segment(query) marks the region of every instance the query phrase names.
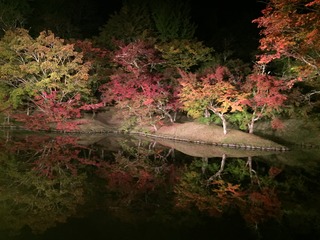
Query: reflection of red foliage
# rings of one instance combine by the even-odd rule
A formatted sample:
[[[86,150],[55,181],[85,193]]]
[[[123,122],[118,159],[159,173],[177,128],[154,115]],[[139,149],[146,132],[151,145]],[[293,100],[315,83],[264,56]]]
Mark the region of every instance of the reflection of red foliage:
[[[172,184],[171,179],[176,172],[172,172],[173,168],[162,163],[161,167],[151,166],[152,163],[147,159],[145,159],[146,156],[134,156],[137,158],[129,159],[121,154],[117,154],[115,162],[109,162],[99,168],[97,173],[99,177],[106,180],[106,188],[115,194],[120,194],[123,202],[128,203],[141,197],[141,195],[150,194],[155,191],[164,188],[171,188]]]
[[[99,167],[101,165],[94,158],[90,159],[81,157],[81,152],[86,150],[86,148],[77,144],[77,138],[69,136],[58,136],[54,138],[47,136],[32,135],[26,137],[19,141],[13,142],[10,145],[10,150],[14,152],[19,152],[19,156],[23,156],[28,161],[34,165],[33,169],[42,175],[51,178],[53,178],[62,174],[68,174],[70,173],[75,175],[78,173],[78,169],[86,165]]]
[[[278,198],[274,190],[270,188],[264,188],[259,192],[253,192],[249,193],[247,203],[245,208],[242,208],[242,212],[244,217],[248,223],[257,224],[262,222],[268,219],[273,218],[278,219],[281,215],[281,203]]]
[[[280,174],[280,173],[284,170],[276,167],[271,166],[273,167],[270,167],[269,172],[268,172],[270,177],[273,178]]]
[[[141,191],[142,192],[152,190],[155,188],[156,180],[154,176],[149,172],[143,169],[138,172],[133,172],[121,170],[117,170],[112,172],[109,172],[105,177],[107,178],[108,182],[108,187],[114,190],[120,190],[124,192],[137,191]]]
[[[185,209],[192,209],[192,206],[196,206],[200,211],[205,212],[211,216],[220,217],[227,208],[235,206],[244,202],[244,193],[238,184],[234,185],[230,183],[223,180],[216,180],[211,182],[210,183],[210,192],[203,192],[202,189],[198,191],[192,191],[192,186],[191,188],[183,183],[181,185],[176,187],[176,192],[178,193],[176,206]]]
[[[168,173],[167,184],[171,185],[169,186],[176,184],[178,182],[181,175],[181,173],[178,168],[179,167],[177,167],[173,164],[169,166],[168,167]]]
[[[153,175],[152,175],[148,172],[144,170],[140,170],[139,174],[138,187],[140,189],[149,190],[153,190],[154,188],[154,182],[155,180]]]
[[[108,182],[108,186],[112,189],[116,190],[117,189],[121,189],[122,191],[129,192],[131,188],[132,190],[133,179],[134,181],[133,176],[131,176],[128,172],[122,171],[118,170],[120,171],[115,171],[108,174],[107,176]]]
[[[38,171],[43,175],[52,178],[58,175],[62,172],[70,172],[75,175],[78,173],[78,168],[84,165],[100,166],[98,162],[80,156],[80,152],[86,148],[81,146],[76,143],[77,139],[73,137],[68,136],[64,137],[59,136],[43,145],[42,151],[38,159],[34,162],[35,166],[34,169]]]
[[[188,185],[182,184],[176,188],[177,197],[176,200],[177,201],[176,206],[185,209],[192,209],[192,206],[196,206],[199,210],[208,214],[211,216],[221,216],[227,210],[236,208],[239,209],[244,218],[249,225],[253,224],[254,225],[262,222],[268,219],[273,218],[278,219],[281,215],[281,204],[274,190],[266,187],[262,189],[254,190],[250,189],[243,189],[240,184],[233,184],[220,179],[210,182],[210,192],[203,191],[203,189],[193,189]]]
[[[206,196],[202,195],[199,193],[188,191],[184,191],[182,192],[180,188],[179,190],[179,194],[177,198],[176,199],[176,207],[183,209],[191,210],[195,206],[201,211],[206,213],[214,217],[219,217],[223,214],[223,210],[217,198],[213,196]]]
[[[240,185],[238,184],[234,185],[228,182],[226,182],[222,180],[217,180],[212,182],[213,187],[212,191],[214,192],[221,201],[222,205],[227,203],[230,199],[231,198],[233,199],[240,198],[244,195],[240,189]]]

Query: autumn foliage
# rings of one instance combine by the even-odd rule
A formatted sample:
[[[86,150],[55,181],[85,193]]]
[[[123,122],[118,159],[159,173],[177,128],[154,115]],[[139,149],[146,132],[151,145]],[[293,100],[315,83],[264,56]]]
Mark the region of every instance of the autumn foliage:
[[[92,109],[100,107],[100,106],[92,94],[89,83],[89,71],[91,66],[90,62],[84,62],[82,53],[76,52],[73,44],[67,44],[64,40],[57,37],[51,32],[41,32],[37,38],[33,39],[25,29],[17,29],[13,31],[7,31],[5,35],[0,42],[1,57],[0,74],[1,84],[7,86],[8,90],[7,94],[4,100],[17,110],[25,112],[24,117],[20,114],[15,116],[20,120],[25,120],[29,125],[31,121],[39,128],[48,128],[49,123],[58,123],[57,127],[60,131],[63,127],[60,123],[68,119],[79,118],[83,109]],[[70,125],[66,129],[70,129]]]
[[[225,116],[226,114],[238,111],[242,111],[241,101],[245,98],[245,94],[241,93],[237,88],[236,84],[233,84],[234,78],[230,71],[225,67],[219,66],[211,72],[209,72],[202,76],[198,76],[197,74],[187,73],[181,70],[179,71],[181,76],[179,81],[182,86],[181,92],[179,96],[183,106],[182,108],[192,117],[197,118],[204,116],[210,112],[217,115],[222,121],[224,135],[227,133],[227,122]]]
[[[222,175],[221,169],[215,174],[208,179],[206,174],[200,172],[195,166],[200,167],[196,164],[189,166],[188,171],[184,173],[175,186],[174,190],[176,194],[175,197],[176,207],[183,209],[187,209],[191,211],[195,208],[210,216],[216,217],[220,217],[235,210],[240,213],[248,225],[257,227],[260,224],[271,219],[280,219],[282,215],[281,203],[277,189],[273,187],[274,175],[268,174],[264,176],[252,175],[252,169],[244,168],[247,163],[235,160],[226,165]],[[207,167],[205,171],[210,172],[215,163],[210,163],[211,168]],[[228,178],[229,174],[234,175],[233,178]],[[270,171],[273,171],[274,167],[270,167]],[[232,166],[230,169],[227,165]]]
[[[320,59],[319,55],[320,51],[320,1],[318,0],[307,1],[303,0],[270,0],[262,12],[262,16],[254,20],[253,22],[258,24],[262,38],[260,40],[260,48],[263,52],[259,57],[259,62],[262,64],[267,64],[276,59],[283,58],[289,58],[299,61],[292,70],[295,72],[296,76],[304,79],[307,78],[312,79],[318,75],[320,70]]]
[[[171,121],[173,120],[170,114],[176,110],[176,89],[177,85],[159,69],[163,63],[158,51],[151,45],[143,41],[137,41],[126,45],[120,45],[119,51],[115,51],[112,61],[115,65],[115,71],[110,77],[110,81],[100,86],[100,90],[102,94],[102,101],[108,104],[116,104],[117,107],[127,112],[127,117],[135,117],[138,122],[143,123],[154,124],[153,116],[165,117],[169,117]]]
[[[254,129],[254,123],[259,120],[263,118],[275,118],[285,104],[285,102],[287,99],[286,92],[290,89],[290,85],[286,82],[273,76],[268,75],[264,74],[255,73],[248,76],[247,81],[243,84],[242,89],[244,92],[248,93],[247,98],[240,103],[248,109],[247,118],[247,122],[249,133],[253,133]]]
[[[173,30],[167,32],[162,24],[167,23],[168,19],[159,18],[163,15],[149,15],[146,10],[152,5],[135,6],[130,11],[125,6],[119,14],[115,14],[104,30],[117,26],[123,26],[122,16],[126,16],[124,22],[130,22],[129,15],[140,11],[143,16],[148,16],[143,23],[132,21],[139,31],[136,35],[128,32],[125,38],[121,39],[121,34],[114,39],[107,34],[99,40],[112,43],[112,47],[99,41],[83,40],[65,40],[56,36],[52,31],[41,31],[37,37],[32,37],[27,29],[17,28],[6,31],[0,42],[0,110],[9,118],[14,110],[16,120],[25,123],[28,128],[37,129],[55,129],[65,131],[75,130],[80,121],[72,120],[82,118],[84,111],[95,111],[99,108],[107,105],[117,107],[128,122],[128,129],[136,124],[153,126],[155,130],[164,121],[174,122],[176,113],[180,111],[194,118],[204,117],[213,121],[220,120],[226,135],[228,121],[239,124],[241,129],[248,129],[252,134],[255,122],[263,118],[277,119],[271,124],[276,127],[282,127],[278,115],[287,102],[292,102],[289,92],[297,80],[307,79],[316,82],[320,70],[319,46],[319,0],[308,1],[300,0],[270,0],[267,4],[260,17],[252,21],[258,24],[261,35],[257,65],[264,70],[259,72],[253,67],[250,73],[239,72],[238,61],[219,61],[212,48],[207,47],[201,42],[180,34],[179,23],[185,20],[180,18],[172,22]],[[286,72],[282,76],[264,71],[272,61],[290,59]],[[158,37],[152,27],[152,18],[159,29],[164,29]],[[160,14],[168,5],[153,10],[155,14]],[[193,25],[187,24],[186,29],[193,30]],[[116,28],[115,32],[122,33],[123,29]],[[315,89],[312,94],[320,93]],[[143,26],[147,26],[146,33]]]

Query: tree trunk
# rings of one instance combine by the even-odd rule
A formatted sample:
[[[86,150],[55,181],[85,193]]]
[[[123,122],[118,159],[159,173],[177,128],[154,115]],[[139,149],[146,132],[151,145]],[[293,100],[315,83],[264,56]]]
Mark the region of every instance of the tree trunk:
[[[226,135],[227,133],[227,122],[223,115],[222,116],[221,120],[222,120],[223,134]]]
[[[250,135],[251,134],[253,134],[254,130],[254,121],[252,120],[249,124],[248,122],[248,127]]]
[[[223,131],[223,132],[226,136],[227,132],[227,122],[223,114],[218,114],[218,115],[222,121]]]
[[[209,182],[216,180],[214,179],[221,178],[221,173],[223,172],[225,164],[226,158],[226,154],[224,154],[223,153],[221,162],[220,167],[220,169],[213,175],[208,179],[208,183]]]
[[[216,110],[213,106],[209,106],[208,109],[212,111],[213,111],[214,114],[218,115],[218,116],[221,120],[222,122],[223,132],[226,136],[227,132],[227,122],[224,116],[224,113],[221,113]]]
[[[252,117],[250,123],[248,123],[248,127],[250,135],[251,134],[253,134],[254,130],[254,123],[260,119],[260,117],[257,117],[255,113],[256,112],[254,112]]]

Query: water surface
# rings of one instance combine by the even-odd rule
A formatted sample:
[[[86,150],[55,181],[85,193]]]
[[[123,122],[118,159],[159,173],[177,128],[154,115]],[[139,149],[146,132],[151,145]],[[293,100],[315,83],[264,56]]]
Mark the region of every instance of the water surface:
[[[16,240],[21,239],[132,239],[212,239],[216,238],[233,239],[320,239],[319,202],[320,198],[319,173],[319,149],[295,148],[287,152],[274,152],[230,149],[218,147],[142,138],[122,135],[54,135],[26,132],[2,131],[0,143],[0,239]]]

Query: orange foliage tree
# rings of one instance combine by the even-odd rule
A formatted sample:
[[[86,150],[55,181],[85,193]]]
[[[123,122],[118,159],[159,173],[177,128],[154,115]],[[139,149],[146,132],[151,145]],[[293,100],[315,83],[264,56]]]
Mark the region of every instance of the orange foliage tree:
[[[307,1],[305,0],[269,0],[266,7],[262,12],[262,16],[253,20],[261,29],[260,33],[262,37],[260,40],[260,49],[264,52],[259,57],[259,64],[267,64],[274,60],[286,57],[296,60],[297,65],[289,69],[293,72],[297,78],[313,80],[319,75],[320,71],[320,1],[316,0]]]
[[[223,133],[227,135],[227,121],[225,115],[231,113],[242,110],[241,102],[245,99],[246,94],[239,91],[237,87],[233,82],[234,78],[230,71],[225,67],[219,66],[214,70],[200,77],[195,74],[185,72],[181,70],[179,72],[181,76],[179,80],[182,87],[181,91],[179,95],[183,110],[185,110],[191,117],[198,118],[211,112],[217,115],[221,119],[223,128]]]
[[[174,189],[176,206],[183,209],[189,209],[197,208],[202,212],[215,217],[219,217],[231,210],[237,209],[249,226],[257,226],[262,223],[271,219],[280,219],[283,213],[278,189],[275,187],[276,181],[273,174],[268,173],[260,176],[251,167],[247,168],[250,163],[242,161],[241,159],[234,159],[224,166],[225,157],[223,156],[219,171],[215,171],[220,167],[214,162],[209,164],[206,169],[206,173],[199,169],[201,165],[196,162],[192,163],[181,176]],[[215,174],[208,178],[206,174],[210,174],[213,170]],[[279,174],[281,170],[277,169],[275,174]],[[270,171],[274,171],[275,167],[271,167]]]

